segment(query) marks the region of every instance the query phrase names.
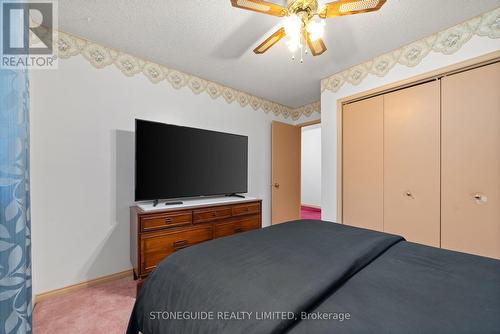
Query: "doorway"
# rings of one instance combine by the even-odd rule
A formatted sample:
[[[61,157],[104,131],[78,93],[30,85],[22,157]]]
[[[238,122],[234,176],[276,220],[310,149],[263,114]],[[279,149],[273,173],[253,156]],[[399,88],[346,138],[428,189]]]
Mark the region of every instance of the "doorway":
[[[274,121],[272,125],[272,224],[276,224],[299,219],[321,219],[321,129],[320,120],[298,125],[292,125]]]
[[[321,123],[309,125],[301,126],[301,219],[321,219]]]

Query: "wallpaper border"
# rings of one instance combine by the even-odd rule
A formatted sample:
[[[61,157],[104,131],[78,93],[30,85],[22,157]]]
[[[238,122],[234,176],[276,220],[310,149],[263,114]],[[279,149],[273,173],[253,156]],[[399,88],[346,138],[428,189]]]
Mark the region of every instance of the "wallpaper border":
[[[101,69],[114,64],[125,76],[130,77],[141,74],[147,77],[151,83],[156,84],[166,80],[175,90],[187,87],[196,95],[206,93],[213,99],[223,98],[229,104],[236,101],[242,108],[250,105],[255,111],[260,110],[267,114],[271,113],[277,116],[281,116],[286,119],[290,118],[295,121],[302,116],[310,117],[314,113],[320,113],[320,102],[318,101],[296,108],[289,107],[239,90],[174,69],[127,54],[70,34],[58,31],[55,40],[55,49],[60,59],[67,59],[74,56],[81,55],[97,69]]]
[[[397,63],[409,67],[414,67],[420,63],[431,51],[448,55],[454,54],[475,35],[496,39],[500,38],[500,7],[481,15],[473,18],[465,22],[452,27],[377,57],[364,63],[357,65],[321,80],[321,92],[328,90],[332,92],[337,92],[345,83],[349,83],[353,85],[359,85],[368,74],[372,74],[383,78]]]

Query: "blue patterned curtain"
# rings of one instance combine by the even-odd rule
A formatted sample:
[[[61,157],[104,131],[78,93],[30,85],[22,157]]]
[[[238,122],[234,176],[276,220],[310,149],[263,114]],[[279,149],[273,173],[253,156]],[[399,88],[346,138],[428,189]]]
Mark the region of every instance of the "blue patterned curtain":
[[[0,69],[0,333],[31,333],[31,313],[32,309],[31,298],[31,251],[29,187],[29,83],[27,70],[12,70]]]

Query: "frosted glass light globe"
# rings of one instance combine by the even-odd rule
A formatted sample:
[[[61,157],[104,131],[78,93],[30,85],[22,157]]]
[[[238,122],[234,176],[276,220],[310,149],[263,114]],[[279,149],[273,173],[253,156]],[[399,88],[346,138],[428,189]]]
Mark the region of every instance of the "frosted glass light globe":
[[[307,32],[309,33],[310,38],[313,42],[319,39],[324,37],[325,27],[325,22],[322,20],[318,22],[316,21],[312,21],[308,24],[307,28]]]

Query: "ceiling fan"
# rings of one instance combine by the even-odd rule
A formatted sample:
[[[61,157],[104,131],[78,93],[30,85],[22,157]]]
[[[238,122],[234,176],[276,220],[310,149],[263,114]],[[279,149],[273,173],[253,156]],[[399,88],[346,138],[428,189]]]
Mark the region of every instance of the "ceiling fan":
[[[294,57],[295,52],[300,48],[301,54],[301,61],[303,63],[302,54],[305,44],[310,49],[313,56],[318,56],[324,53],[327,49],[323,40],[325,22],[322,19],[340,16],[350,15],[379,10],[387,0],[341,0],[328,3],[324,6],[320,7],[317,0],[287,0],[287,8],[270,2],[258,0],[231,0],[232,6],[257,12],[279,17],[285,17],[282,27],[271,35],[253,51],[257,54],[263,54],[285,36],[287,40],[287,45]],[[307,47],[304,52],[307,53]],[[315,19],[316,15],[319,19]]]

